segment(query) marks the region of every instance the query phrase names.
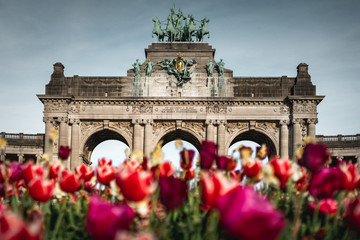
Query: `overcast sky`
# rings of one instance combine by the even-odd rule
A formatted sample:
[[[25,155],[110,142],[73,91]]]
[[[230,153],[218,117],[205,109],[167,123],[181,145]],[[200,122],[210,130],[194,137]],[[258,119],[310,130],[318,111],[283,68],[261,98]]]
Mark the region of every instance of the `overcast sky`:
[[[44,133],[44,125],[42,118],[43,104],[37,99],[36,94],[44,94],[55,62],[62,62],[65,67],[65,76],[125,76],[137,58],[144,62],[144,49],[157,39],[150,36],[153,26],[152,18],[157,17],[164,22],[169,14],[171,5],[175,3],[176,13],[180,7],[185,15],[193,14],[198,21],[205,17],[209,18],[210,39],[206,39],[216,50],[215,60],[224,59],[225,67],[234,70],[234,76],[279,77],[283,75],[296,77],[296,66],[302,62],[307,62],[313,84],[317,85],[317,94],[326,96],[318,108],[318,117],[317,134],[331,135],[360,133],[360,80],[359,76],[360,64],[360,1],[356,0],[310,0],[294,1],[290,0],[276,1],[264,0],[260,1],[252,0],[193,1],[187,0],[175,1],[143,0],[122,1],[80,0],[42,0],[0,0],[0,131],[11,132]]]

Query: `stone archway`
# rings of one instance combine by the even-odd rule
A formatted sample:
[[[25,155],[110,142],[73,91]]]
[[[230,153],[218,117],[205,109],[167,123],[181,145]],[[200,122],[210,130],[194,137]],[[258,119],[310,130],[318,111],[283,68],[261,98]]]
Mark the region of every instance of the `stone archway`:
[[[174,140],[180,139],[188,142],[195,146],[195,147],[199,152],[201,143],[200,141],[197,137],[188,131],[180,129],[178,129],[171,131],[166,133],[166,134],[161,137],[160,142],[162,139],[164,145]]]
[[[231,140],[227,146],[227,149],[236,142],[244,140],[249,140],[258,143],[259,145],[266,144],[269,150],[269,157],[273,156],[278,154],[278,149],[277,151],[276,145],[270,137],[263,133],[259,131],[253,130],[247,130],[249,131],[245,131],[237,135]]]
[[[107,129],[102,129],[91,134],[86,140],[83,146],[83,152],[81,156],[84,162],[88,164],[91,164],[90,159],[92,151],[94,150],[97,145],[106,140],[116,140],[120,141],[124,143],[128,146],[130,146],[128,142],[121,134],[113,130]]]

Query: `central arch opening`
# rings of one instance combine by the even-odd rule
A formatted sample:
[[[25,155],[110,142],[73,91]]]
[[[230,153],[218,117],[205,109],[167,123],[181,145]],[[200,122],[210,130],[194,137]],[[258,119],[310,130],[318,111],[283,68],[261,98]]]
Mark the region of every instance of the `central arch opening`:
[[[182,147],[188,150],[193,150],[195,151],[195,155],[193,160],[193,169],[194,167],[195,169],[199,154],[200,144],[199,140],[192,134],[186,131],[181,130],[177,129],[179,130],[172,131],[164,135],[161,139],[163,143],[162,151],[164,155],[164,161],[170,161],[176,170],[180,170],[180,155],[181,149],[177,149],[175,145],[176,141],[181,140],[182,142]]]
[[[95,167],[98,163],[98,159],[103,157],[113,159],[111,160],[115,161],[120,164],[125,158],[125,149],[130,149],[129,145],[123,136],[117,132],[108,129],[104,129],[93,134],[89,137],[84,145],[83,154],[83,161]]]

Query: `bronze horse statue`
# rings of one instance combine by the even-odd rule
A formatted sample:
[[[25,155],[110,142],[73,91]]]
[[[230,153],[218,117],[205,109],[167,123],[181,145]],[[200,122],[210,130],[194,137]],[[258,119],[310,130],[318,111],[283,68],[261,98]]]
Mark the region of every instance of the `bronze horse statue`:
[[[164,41],[165,34],[161,29],[161,25],[160,21],[156,16],[155,18],[151,20],[154,22],[154,27],[152,33],[152,37],[154,37],[154,33],[158,38],[158,41]]]
[[[201,19],[201,24],[199,29],[196,33],[196,37],[198,42],[203,41],[204,36],[207,35],[208,35],[208,38],[210,38],[210,33],[209,33],[207,24],[208,24],[210,20],[209,19],[205,17],[202,21]]]

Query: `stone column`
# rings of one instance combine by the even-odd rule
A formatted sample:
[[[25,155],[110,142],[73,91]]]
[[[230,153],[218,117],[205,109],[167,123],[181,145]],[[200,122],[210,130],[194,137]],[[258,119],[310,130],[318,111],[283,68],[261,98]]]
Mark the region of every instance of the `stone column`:
[[[133,147],[132,151],[137,150],[141,151],[141,131],[140,120],[138,119],[133,119],[132,122],[134,124],[133,139]]]
[[[218,151],[218,155],[226,155],[225,150],[225,130],[226,120],[217,120],[218,127],[217,132],[218,133],[217,136]]]
[[[206,122],[205,122],[207,126],[206,131],[206,140],[208,141],[215,142],[214,135],[214,124],[213,126],[214,120],[206,120]]]
[[[79,159],[80,146],[80,142],[79,144],[80,138],[80,123],[79,119],[71,119],[70,122],[72,124],[71,129],[71,152],[70,163],[70,167],[73,171],[77,166],[81,165],[80,158]]]
[[[150,157],[151,151],[152,151],[154,146],[152,146],[152,125],[153,121],[151,119],[148,119],[144,120],[145,127],[144,134],[145,134],[144,139],[144,152],[145,156]]]
[[[64,117],[63,117],[61,118],[60,119],[59,136],[59,147],[62,146],[68,146],[68,123],[67,125],[68,119]]]
[[[52,143],[50,139],[50,132],[53,127],[52,121],[54,120],[52,118],[44,117],[43,120],[45,123],[45,131],[44,148],[44,153],[51,153],[52,151]]]
[[[288,158],[289,156],[288,150],[289,146],[288,145],[289,133],[288,128],[289,120],[281,120],[280,123],[281,127],[280,147],[280,154],[281,158]]]
[[[313,119],[307,119],[308,127],[308,136],[313,140],[315,140],[316,134],[315,125],[317,124],[318,120],[315,118],[311,118]]]
[[[298,148],[301,143],[301,132],[300,125],[301,119],[294,119],[292,120],[293,126],[293,155]]]

